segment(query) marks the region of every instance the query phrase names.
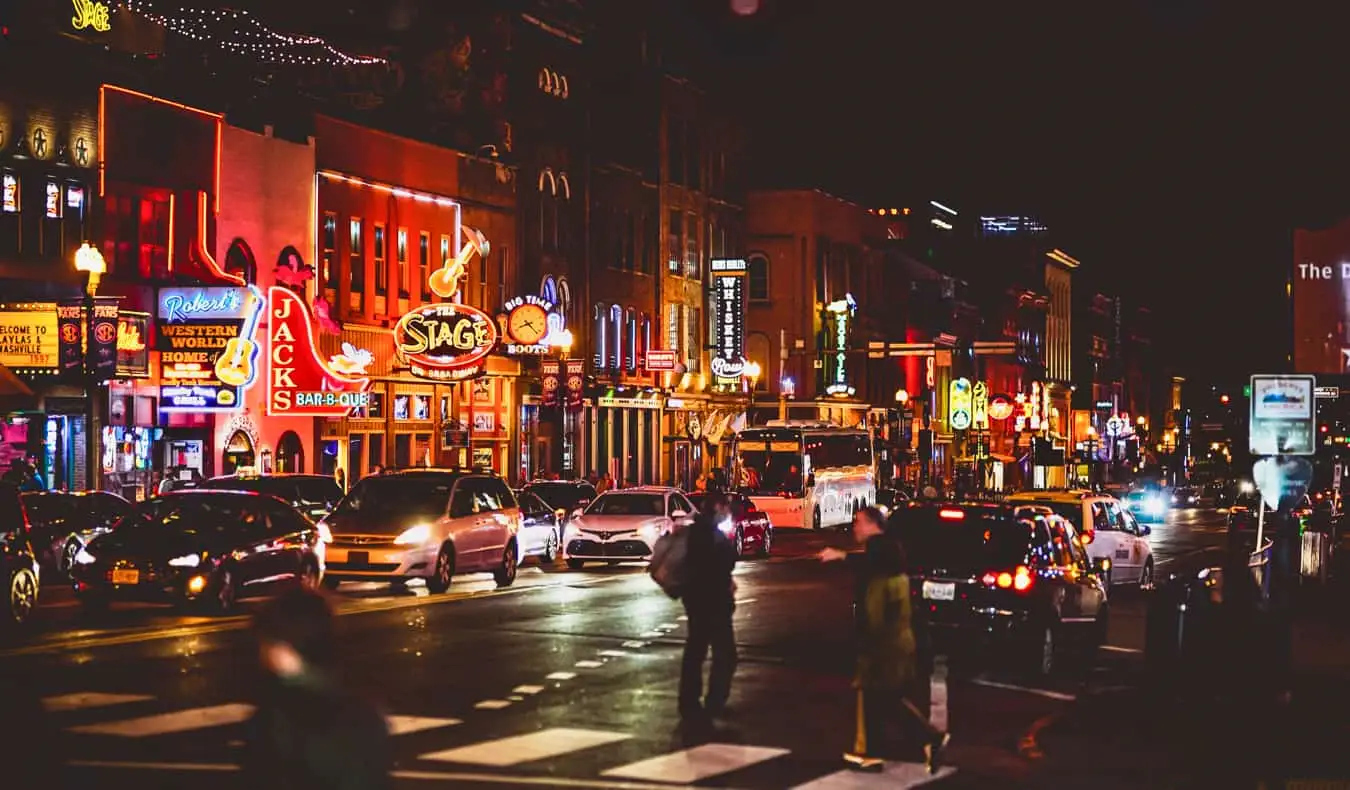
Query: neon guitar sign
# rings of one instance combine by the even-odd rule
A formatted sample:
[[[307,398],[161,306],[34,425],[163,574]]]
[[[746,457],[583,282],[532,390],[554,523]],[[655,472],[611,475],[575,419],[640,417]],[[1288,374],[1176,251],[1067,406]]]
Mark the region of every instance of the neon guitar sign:
[[[239,335],[228,340],[222,353],[215,363],[214,369],[217,378],[226,385],[237,388],[246,388],[252,384],[256,377],[259,349],[254,337],[262,311],[263,298],[261,292],[254,286],[248,286],[248,292],[251,302],[244,325]]]

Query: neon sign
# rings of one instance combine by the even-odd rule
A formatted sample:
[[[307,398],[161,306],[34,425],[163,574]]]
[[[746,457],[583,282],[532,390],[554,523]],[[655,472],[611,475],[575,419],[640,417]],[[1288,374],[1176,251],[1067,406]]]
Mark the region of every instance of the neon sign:
[[[106,32],[110,30],[109,8],[104,3],[93,0],[72,0],[75,13],[71,20],[72,29],[77,30],[91,29],[97,32]]]
[[[491,353],[498,339],[497,325],[487,313],[467,305],[444,303],[422,306],[404,315],[393,329],[397,359],[409,366],[414,376],[439,381],[450,381],[471,378],[483,372],[486,357]]]
[[[159,299],[159,316],[161,320],[171,323],[193,320],[206,321],[241,320],[247,318],[245,298],[246,288],[230,287],[202,287],[198,288],[161,288]]]
[[[562,330],[561,316],[555,312],[555,305],[543,297],[528,295],[509,300],[503,307],[503,313],[497,319],[507,355],[544,355],[549,353],[552,342]]]
[[[826,393],[834,397],[852,397],[857,391],[848,381],[846,366],[849,322],[856,308],[856,303],[851,294],[846,294],[845,298],[828,304],[825,309],[833,315],[835,324],[835,369],[832,383],[826,387]]]
[[[259,349],[254,337],[263,309],[263,294],[255,286],[231,287],[161,288],[158,300],[159,323],[156,340],[162,366],[161,411],[233,411],[242,407],[242,392],[256,380]]]
[[[961,377],[952,380],[949,389],[949,417],[950,427],[954,430],[965,430],[971,427],[972,419],[972,385],[968,378]]]
[[[313,319],[305,303],[289,288],[273,286],[268,291],[268,345],[267,412],[269,416],[342,417],[368,405],[370,401],[370,379],[365,375],[366,367],[374,361],[371,353],[344,343],[342,354],[336,355],[325,364],[314,344],[312,328]]]

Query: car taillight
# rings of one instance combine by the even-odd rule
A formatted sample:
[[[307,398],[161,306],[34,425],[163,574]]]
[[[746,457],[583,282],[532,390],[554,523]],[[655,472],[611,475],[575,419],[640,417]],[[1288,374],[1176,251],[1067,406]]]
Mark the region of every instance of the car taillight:
[[[947,520],[963,520],[966,515],[964,510],[956,509],[941,509],[938,514],[940,519]]]
[[[1018,592],[1027,592],[1032,586],[1034,579],[1029,568],[1025,566],[1018,566],[1011,572],[1007,571],[997,572],[987,572],[981,578],[982,583],[986,586],[1002,589],[1012,589]]]
[[[1092,543],[1095,537],[1095,530],[1087,530],[1080,534],[1080,539],[1081,545],[1086,546]]]
[[[1248,511],[1248,508],[1245,506],[1233,506],[1230,510],[1230,512],[1235,513],[1244,513]]]

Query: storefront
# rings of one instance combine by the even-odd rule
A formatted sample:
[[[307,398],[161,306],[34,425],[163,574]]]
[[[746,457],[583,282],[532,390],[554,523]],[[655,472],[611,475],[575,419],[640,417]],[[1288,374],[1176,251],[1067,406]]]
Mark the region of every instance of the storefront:
[[[627,387],[617,387],[606,390],[595,399],[594,405],[586,408],[583,415],[583,428],[588,434],[588,472],[593,471],[602,476],[608,476],[618,485],[644,485],[657,483],[660,478],[661,419],[663,399],[656,390]]]

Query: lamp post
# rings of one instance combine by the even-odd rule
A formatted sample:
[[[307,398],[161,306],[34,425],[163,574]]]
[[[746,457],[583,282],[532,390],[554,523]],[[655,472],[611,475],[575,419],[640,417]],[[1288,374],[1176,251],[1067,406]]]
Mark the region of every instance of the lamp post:
[[[87,282],[82,309],[83,371],[86,404],[85,418],[86,490],[99,490],[98,479],[99,463],[99,430],[97,424],[97,404],[98,382],[94,381],[95,373],[92,338],[95,298],[100,281],[107,268],[104,255],[95,247],[84,241],[75,254],[74,263],[76,270],[87,274]]]
[[[574,436],[576,428],[576,418],[567,407],[564,393],[557,392],[557,404],[561,414],[562,456],[558,465],[559,471],[563,473],[571,471],[576,463],[575,444]],[[558,350],[559,358],[560,384],[566,381],[567,374],[566,369],[567,361],[574,343],[574,334],[568,329],[562,329],[553,336],[551,343]]]

